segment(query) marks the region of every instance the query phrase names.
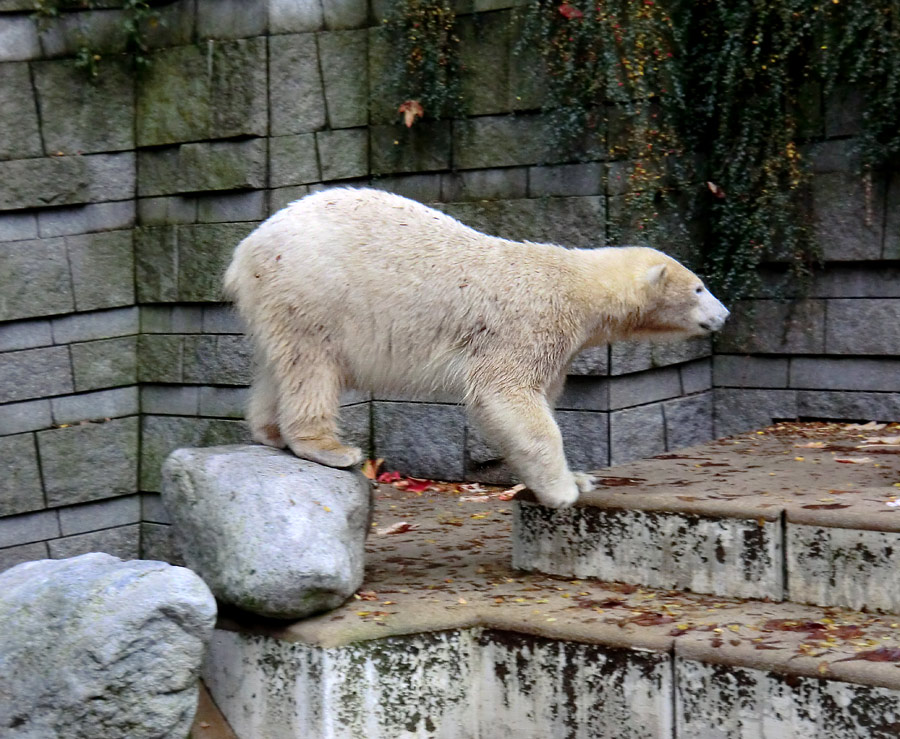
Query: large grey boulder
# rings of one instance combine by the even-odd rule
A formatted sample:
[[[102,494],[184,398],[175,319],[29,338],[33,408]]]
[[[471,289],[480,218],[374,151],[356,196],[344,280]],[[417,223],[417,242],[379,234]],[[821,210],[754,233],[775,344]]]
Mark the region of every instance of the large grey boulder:
[[[163,466],[163,500],[173,520],[175,539],[186,564],[201,575],[220,601],[269,618],[296,618],[337,607],[360,587],[364,573],[364,547],[371,511],[371,485],[360,473],[326,467],[265,446],[236,445],[174,450]]]
[[[107,554],[93,553],[63,560],[43,560],[17,565],[0,576],[0,735],[7,739],[90,739],[121,737],[132,739],[186,738],[197,707],[198,675],[205,648],[214,627],[217,606],[203,580],[189,570],[154,561],[123,561]]]

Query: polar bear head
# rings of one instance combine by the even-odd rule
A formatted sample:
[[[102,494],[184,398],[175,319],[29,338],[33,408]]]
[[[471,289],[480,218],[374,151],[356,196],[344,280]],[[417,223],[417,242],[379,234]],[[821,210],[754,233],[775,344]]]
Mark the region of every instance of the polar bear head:
[[[643,277],[644,308],[638,331],[648,338],[661,339],[681,339],[696,336],[703,336],[721,329],[730,312],[706,287],[698,276],[675,260],[659,252],[654,252],[651,265],[644,267]]]

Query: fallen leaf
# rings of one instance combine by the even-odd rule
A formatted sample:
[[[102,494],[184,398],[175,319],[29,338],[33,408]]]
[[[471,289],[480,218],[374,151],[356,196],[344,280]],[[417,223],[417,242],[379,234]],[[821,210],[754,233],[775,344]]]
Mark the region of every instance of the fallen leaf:
[[[725,191],[719,186],[711,181],[707,181],[706,185],[709,190],[716,198],[721,199],[725,199],[726,195]]]
[[[434,485],[434,481],[415,478],[406,478],[407,484],[402,488],[411,492],[420,493],[426,491]]]
[[[826,625],[822,623],[813,621],[804,621],[792,619],[772,619],[765,622],[762,627],[763,631],[772,630],[798,632],[810,632],[823,631],[827,629]]]
[[[380,531],[378,535],[388,535],[402,533],[418,528],[418,524],[413,524],[406,521],[401,521],[393,524],[385,529]]]
[[[517,484],[511,488],[504,490],[495,496],[500,500],[507,501],[512,499],[519,492],[525,489],[526,486],[523,484]]]
[[[629,486],[638,485],[646,480],[642,478],[612,477],[600,477],[595,480],[595,483],[601,485],[610,487],[621,486]]]
[[[674,622],[675,618],[671,616],[655,612],[647,612],[626,620],[628,623],[632,623],[637,625],[646,626],[656,625]]]
[[[578,19],[583,18],[584,14],[581,10],[569,4],[564,2],[558,8],[559,13],[569,20]]]
[[[402,475],[396,471],[391,471],[389,472],[382,472],[377,476],[376,481],[380,483],[387,484],[393,483],[401,479],[402,479]]]
[[[795,444],[794,446],[798,448],[822,448],[826,446],[826,443],[822,441],[813,441],[802,444]]]
[[[384,460],[380,458],[378,459],[370,459],[366,460],[361,469],[363,475],[370,480],[375,480],[378,478],[380,469],[383,464]]]
[[[891,436],[889,437],[873,437],[865,439],[861,444],[865,445],[875,444],[880,445],[900,445],[900,436]]]
[[[863,424],[849,424],[844,427],[847,430],[858,430],[875,431],[880,430],[886,427],[886,423],[880,423],[873,421]]]
[[[420,102],[416,100],[408,100],[399,105],[398,112],[403,114],[404,123],[408,129],[413,125],[416,119],[424,116],[424,110]]]
[[[834,461],[838,463],[849,464],[863,464],[868,463],[874,461],[869,457],[835,457]]]
[[[829,504],[811,504],[803,505],[802,508],[807,509],[826,510],[830,510],[841,509],[850,507],[849,505],[840,503],[831,503]]]
[[[363,600],[372,601],[377,600],[377,592],[370,590],[366,591],[359,591],[356,595],[359,600]]]
[[[837,662],[855,661],[859,660],[877,662],[900,662],[900,648],[892,647],[882,646],[873,650],[857,653],[856,655],[836,661]]]

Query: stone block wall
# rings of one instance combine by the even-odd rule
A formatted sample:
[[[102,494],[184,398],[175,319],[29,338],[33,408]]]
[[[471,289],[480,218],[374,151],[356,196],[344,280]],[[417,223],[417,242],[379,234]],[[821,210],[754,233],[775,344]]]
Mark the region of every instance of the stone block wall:
[[[434,205],[475,227],[502,236],[586,247],[603,245],[621,215],[627,184],[624,162],[563,160],[547,146],[535,59],[514,53],[513,0],[467,3],[459,18],[469,115],[463,120],[398,125],[394,101],[382,94],[382,68],[389,52],[376,31],[386,3],[366,0],[175,0],[156,4],[162,20],[150,33],[150,68],[137,75],[120,55],[125,42],[116,1],[37,24],[30,0],[0,0],[0,463],[0,568],[27,559],[101,549],[115,554],[169,557],[165,514],[158,500],[160,462],[174,447],[245,441],[242,407],[251,368],[243,333],[219,291],[220,276],[235,245],[268,215],[311,191],[336,184],[389,189]],[[799,416],[886,417],[897,404],[889,354],[898,342],[891,314],[899,301],[890,261],[898,256],[897,182],[875,184],[873,207],[854,178],[845,122],[815,147],[818,227],[831,263],[783,340],[768,327],[784,323],[784,308],[762,295],[751,344],[737,331],[721,340],[716,358],[708,341],[666,346],[627,344],[592,351],[577,359],[557,413],[573,467],[593,468],[659,453],[777,418]],[[350,393],[341,412],[345,436],[408,474],[485,481],[508,481],[509,473],[460,408],[444,398],[376,397]],[[73,61],[85,37],[100,56],[97,78],[90,82]]]

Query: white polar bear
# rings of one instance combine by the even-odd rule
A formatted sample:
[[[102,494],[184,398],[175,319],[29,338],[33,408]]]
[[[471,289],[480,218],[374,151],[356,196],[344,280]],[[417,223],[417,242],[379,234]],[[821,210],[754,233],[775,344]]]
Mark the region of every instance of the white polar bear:
[[[276,447],[288,446],[297,456],[330,466],[347,467],[362,461],[360,449],[343,446],[335,434],[341,389],[454,392],[465,403],[471,416],[543,505],[557,507],[571,506],[590,479],[570,472],[552,409],[565,380],[568,363],[581,349],[624,339],[687,338],[720,329],[729,313],[692,272],[659,251],[642,247],[570,249],[554,245],[512,241],[479,233],[445,214],[408,199],[373,189],[331,189],[309,195],[273,215],[238,245],[224,279],[226,291],[245,320],[255,348],[257,365],[247,415],[254,439]]]

